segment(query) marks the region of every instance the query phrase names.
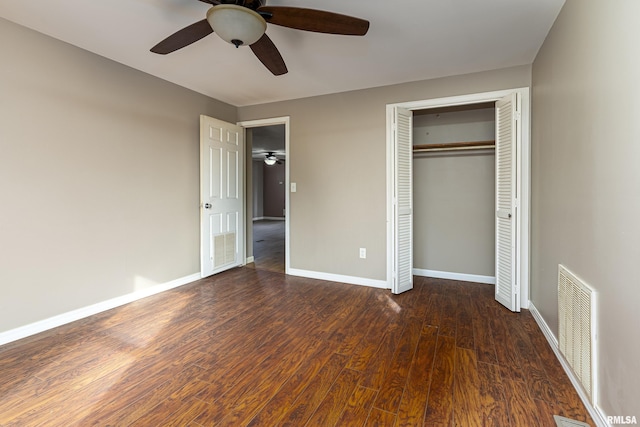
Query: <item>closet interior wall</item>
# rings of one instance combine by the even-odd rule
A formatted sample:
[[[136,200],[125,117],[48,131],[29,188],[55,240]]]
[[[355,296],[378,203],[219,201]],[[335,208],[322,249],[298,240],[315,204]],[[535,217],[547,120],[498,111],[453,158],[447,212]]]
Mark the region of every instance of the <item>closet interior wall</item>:
[[[481,149],[414,152],[413,163],[414,273],[418,275],[435,275],[442,278],[451,275],[470,275],[488,278],[495,277],[495,151],[492,147]],[[420,145],[495,140],[495,107],[484,104],[483,108],[471,107],[467,110],[424,110],[414,111],[413,124],[413,145]]]

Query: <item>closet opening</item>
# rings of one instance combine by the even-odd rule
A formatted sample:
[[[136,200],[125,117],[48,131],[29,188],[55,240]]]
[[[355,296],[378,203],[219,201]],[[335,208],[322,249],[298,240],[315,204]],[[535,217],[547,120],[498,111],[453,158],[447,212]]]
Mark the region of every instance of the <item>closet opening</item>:
[[[495,101],[474,104],[414,110],[412,127],[413,157],[413,275],[495,284]]]
[[[529,306],[530,128],[530,101],[529,88],[520,88],[387,105],[387,286],[396,294],[413,289],[413,274],[494,284],[496,300],[514,312]]]

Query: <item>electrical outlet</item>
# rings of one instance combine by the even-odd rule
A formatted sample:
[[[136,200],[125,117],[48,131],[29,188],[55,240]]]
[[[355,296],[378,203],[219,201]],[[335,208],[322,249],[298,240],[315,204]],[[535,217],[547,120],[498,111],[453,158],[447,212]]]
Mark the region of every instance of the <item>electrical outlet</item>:
[[[366,248],[360,248],[359,250],[359,254],[360,258],[365,259],[366,257]]]

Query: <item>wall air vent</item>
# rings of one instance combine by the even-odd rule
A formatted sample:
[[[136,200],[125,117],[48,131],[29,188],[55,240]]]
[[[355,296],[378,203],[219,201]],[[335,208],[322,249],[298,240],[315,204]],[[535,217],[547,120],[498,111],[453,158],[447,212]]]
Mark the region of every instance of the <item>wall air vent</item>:
[[[559,349],[580,382],[584,391],[588,396],[592,404],[596,404],[595,370],[596,366],[596,326],[595,291],[588,286],[562,265],[559,265],[558,282],[559,336]]]

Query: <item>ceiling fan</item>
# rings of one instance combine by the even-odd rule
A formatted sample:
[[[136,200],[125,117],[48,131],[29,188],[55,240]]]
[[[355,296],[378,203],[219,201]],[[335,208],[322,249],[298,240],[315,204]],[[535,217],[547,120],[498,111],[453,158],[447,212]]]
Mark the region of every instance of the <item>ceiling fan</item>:
[[[273,152],[269,152],[265,154],[265,157],[264,161],[266,165],[271,166],[277,163],[278,164],[282,164],[282,161],[279,160]]]
[[[249,46],[257,58],[275,75],[282,75],[288,72],[285,62],[275,45],[265,33],[268,23],[296,29],[314,32],[345,35],[365,35],[369,27],[369,21],[336,13],[306,8],[279,6],[266,6],[266,0],[198,0],[213,6],[207,11],[206,18],[188,26],[167,37],[152,48],[151,52],[159,54],[167,54],[187,46],[214,32],[224,40],[236,47]]]

